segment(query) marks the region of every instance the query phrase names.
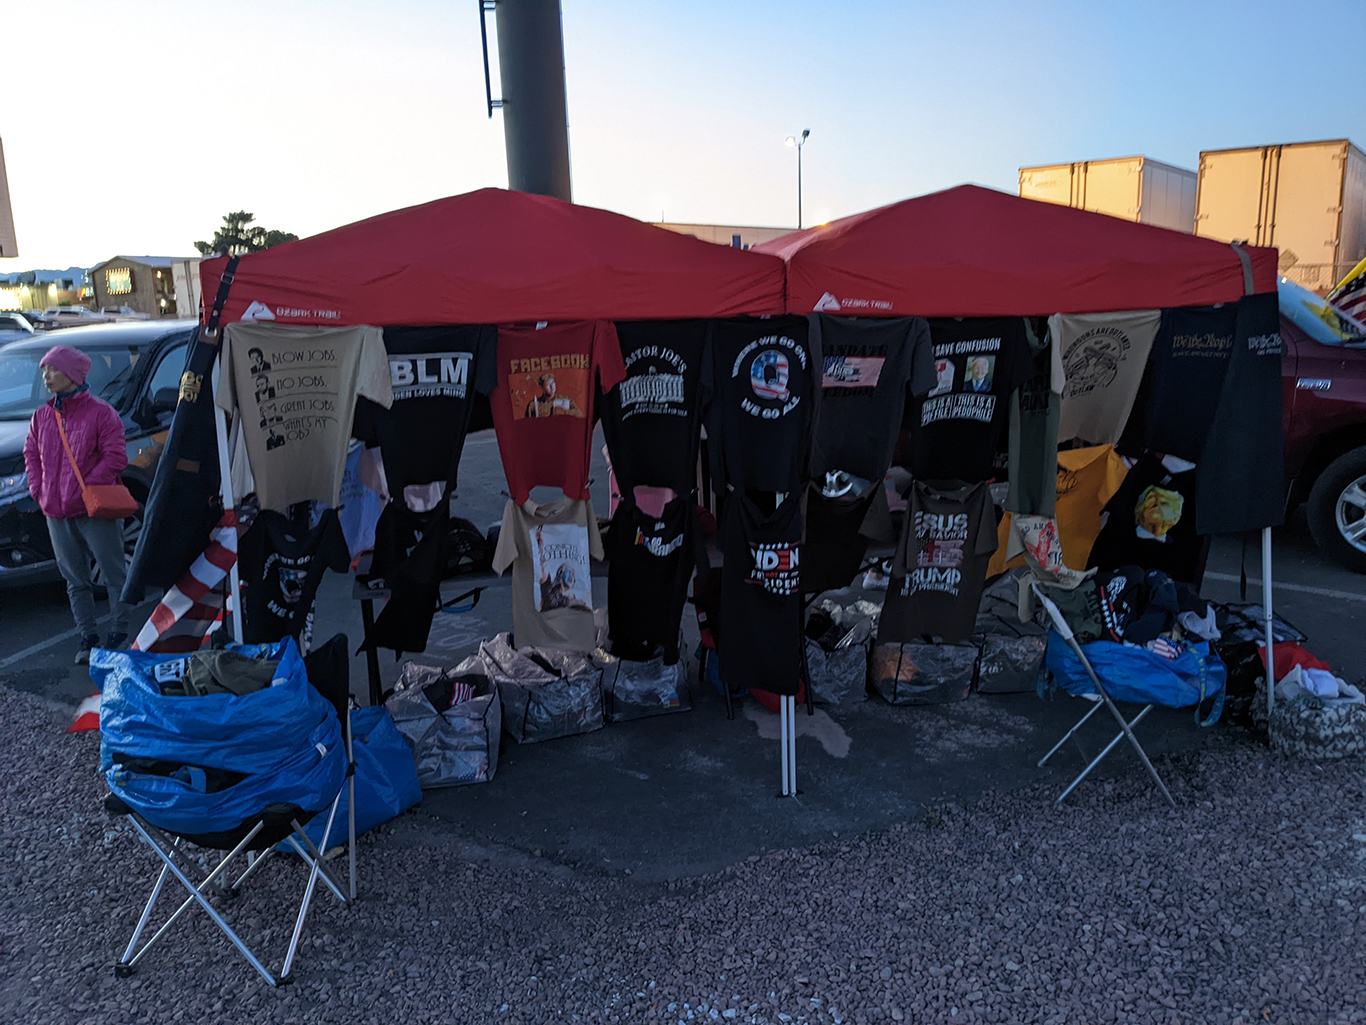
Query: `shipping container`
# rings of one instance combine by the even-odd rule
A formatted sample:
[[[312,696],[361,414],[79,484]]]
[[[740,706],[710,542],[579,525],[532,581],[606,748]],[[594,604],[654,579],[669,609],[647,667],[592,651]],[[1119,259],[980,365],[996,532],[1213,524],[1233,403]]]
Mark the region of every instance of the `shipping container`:
[[[1366,254],[1366,155],[1348,140],[1326,141],[1201,152],[1195,234],[1223,241],[1246,241],[1252,244],[1278,247],[1281,275],[1323,295]]]
[[[1102,213],[1128,220],[1188,232],[1192,231],[1196,206],[1196,172],[1140,156],[1022,168],[1019,172],[1019,196]]]

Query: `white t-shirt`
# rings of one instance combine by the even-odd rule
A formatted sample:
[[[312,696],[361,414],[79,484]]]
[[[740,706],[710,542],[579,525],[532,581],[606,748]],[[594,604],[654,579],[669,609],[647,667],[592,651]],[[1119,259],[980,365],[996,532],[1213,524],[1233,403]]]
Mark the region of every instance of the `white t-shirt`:
[[[380,329],[366,326],[339,328],[289,327],[255,323],[233,323],[225,327],[217,405],[240,416],[241,432],[261,508],[283,511],[296,501],[315,500],[337,506],[351,432],[357,394],[388,408],[393,402],[389,367]]]

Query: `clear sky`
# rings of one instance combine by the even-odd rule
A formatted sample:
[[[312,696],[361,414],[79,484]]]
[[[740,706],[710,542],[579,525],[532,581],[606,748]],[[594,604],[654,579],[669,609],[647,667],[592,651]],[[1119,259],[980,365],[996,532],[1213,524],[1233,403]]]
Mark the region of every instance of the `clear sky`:
[[[1019,166],[1140,154],[1194,169],[1199,150],[1342,137],[1366,146],[1366,107],[1360,102],[1366,0],[1119,2],[1112,0],[953,3],[942,0],[563,0],[574,199],[645,219],[755,225],[795,225],[795,155],[782,140],[810,127],[804,158],[806,220],[813,223],[969,180],[1014,191]],[[6,37],[0,120],[21,257],[0,262],[0,271],[93,264],[116,254],[192,255],[228,210],[247,209],[265,226],[308,235],[376,213],[489,185],[506,186],[501,115],[486,116],[476,3],[464,0],[63,0],[41,14],[16,0],[0,0]]]

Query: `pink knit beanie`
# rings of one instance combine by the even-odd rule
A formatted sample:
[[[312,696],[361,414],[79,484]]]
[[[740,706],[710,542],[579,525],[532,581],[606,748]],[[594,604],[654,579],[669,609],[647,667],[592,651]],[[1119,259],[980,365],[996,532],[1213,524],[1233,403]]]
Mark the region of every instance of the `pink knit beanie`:
[[[66,375],[78,387],[85,382],[92,365],[91,358],[83,352],[67,346],[59,345],[50,349],[40,360],[40,366],[50,366]]]

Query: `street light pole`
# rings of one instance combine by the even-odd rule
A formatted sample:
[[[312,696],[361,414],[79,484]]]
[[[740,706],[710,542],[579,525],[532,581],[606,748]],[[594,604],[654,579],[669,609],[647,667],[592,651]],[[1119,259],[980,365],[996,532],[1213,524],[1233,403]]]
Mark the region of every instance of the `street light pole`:
[[[797,175],[798,221],[797,227],[799,231],[803,226],[802,189],[802,149],[810,133],[810,128],[803,130],[800,137],[789,136],[785,141],[786,145],[796,148],[798,160]]]

